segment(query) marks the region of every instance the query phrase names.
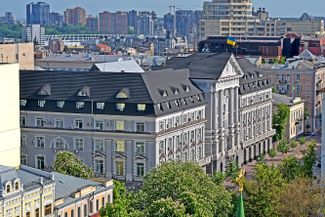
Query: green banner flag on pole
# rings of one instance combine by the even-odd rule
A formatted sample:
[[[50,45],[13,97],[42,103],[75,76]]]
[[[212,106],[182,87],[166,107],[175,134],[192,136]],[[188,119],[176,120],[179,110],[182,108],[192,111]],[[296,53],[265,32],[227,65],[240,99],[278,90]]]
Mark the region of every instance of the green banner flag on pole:
[[[244,207],[243,198],[242,192],[240,192],[240,193],[237,209],[237,213],[236,217],[245,217],[244,211]]]

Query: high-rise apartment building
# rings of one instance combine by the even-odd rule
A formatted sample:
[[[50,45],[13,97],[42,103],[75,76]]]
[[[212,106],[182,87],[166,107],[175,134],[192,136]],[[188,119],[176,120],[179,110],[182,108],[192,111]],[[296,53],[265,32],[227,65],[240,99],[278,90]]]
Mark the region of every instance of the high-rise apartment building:
[[[256,19],[253,15],[252,0],[212,0],[212,2],[204,2],[203,9],[203,17],[200,23],[200,35],[202,39],[208,36],[223,35],[245,35],[249,32],[254,30],[255,22],[256,24],[255,18]]]
[[[50,15],[50,25],[61,26],[63,23],[63,15],[59,13],[55,12],[51,12]]]
[[[152,13],[147,11],[142,11],[141,13],[140,11],[137,17],[136,29],[136,33],[138,34],[151,35],[153,35],[154,31],[154,23],[152,15]]]
[[[26,5],[26,15],[27,25],[38,24],[42,25],[47,25],[49,24],[50,16],[50,5],[44,2],[39,2],[37,3],[31,3]]]
[[[86,23],[86,13],[85,9],[80,7],[75,7],[77,8],[70,9],[66,9],[64,13],[64,21],[66,24],[73,25],[79,25],[77,24],[85,25]]]
[[[99,28],[99,22],[98,17],[88,16],[86,19],[86,25],[87,29],[91,32],[95,32],[94,33],[98,32]]]
[[[38,45],[43,46],[45,45],[45,28],[38,24],[34,24],[30,26],[27,26],[23,32],[23,39],[28,42],[33,42]]]
[[[121,11],[114,13],[112,13],[105,11],[99,14],[99,29],[100,33],[117,34],[127,34],[128,32],[128,16],[127,12],[121,12]]]

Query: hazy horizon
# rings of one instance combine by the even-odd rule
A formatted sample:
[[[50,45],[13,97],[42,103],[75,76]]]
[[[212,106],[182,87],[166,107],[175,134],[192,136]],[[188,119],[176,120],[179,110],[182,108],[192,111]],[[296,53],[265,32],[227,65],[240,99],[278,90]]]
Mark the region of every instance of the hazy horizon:
[[[63,14],[64,9],[78,6],[85,7],[87,15],[98,15],[98,13],[104,10],[115,12],[116,10],[128,11],[132,9],[139,10],[143,10],[156,11],[160,17],[169,11],[168,5],[174,5],[178,8],[185,9],[191,9],[202,10],[204,0],[163,0],[165,1],[157,0],[123,0],[116,2],[116,0],[42,0],[45,2],[49,3],[51,11]],[[325,4],[324,0],[313,0],[311,5],[308,1],[287,0],[283,1],[284,0],[253,0],[253,4],[255,8],[262,7],[269,11],[271,17],[300,17],[305,12],[314,16],[325,16]],[[11,11],[19,19],[25,19],[25,8],[26,4],[32,2],[31,0],[10,0],[2,3],[2,7],[0,9],[0,17],[7,11]]]

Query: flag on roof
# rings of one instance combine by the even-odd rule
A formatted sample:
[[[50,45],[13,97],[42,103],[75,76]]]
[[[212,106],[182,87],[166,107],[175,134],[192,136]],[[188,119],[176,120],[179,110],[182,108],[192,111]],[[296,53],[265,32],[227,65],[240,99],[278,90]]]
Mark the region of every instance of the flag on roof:
[[[233,46],[237,45],[236,44],[236,38],[231,36],[227,36],[227,44],[229,44]]]

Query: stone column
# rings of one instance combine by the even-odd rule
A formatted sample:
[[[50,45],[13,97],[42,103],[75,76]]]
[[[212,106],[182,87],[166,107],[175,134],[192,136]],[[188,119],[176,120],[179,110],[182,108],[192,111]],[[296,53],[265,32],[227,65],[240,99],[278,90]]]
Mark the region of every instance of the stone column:
[[[234,126],[234,102],[235,104],[234,100],[235,100],[234,98],[235,90],[234,88],[230,88],[229,91],[229,128],[233,128]]]
[[[224,116],[224,112],[225,112],[223,108],[224,96],[224,90],[220,90],[218,93],[218,101],[219,109],[218,107],[219,123],[219,141],[221,145],[221,149],[223,150],[218,150],[220,154],[221,151],[221,153],[225,151],[224,142],[224,128],[223,124]]]

